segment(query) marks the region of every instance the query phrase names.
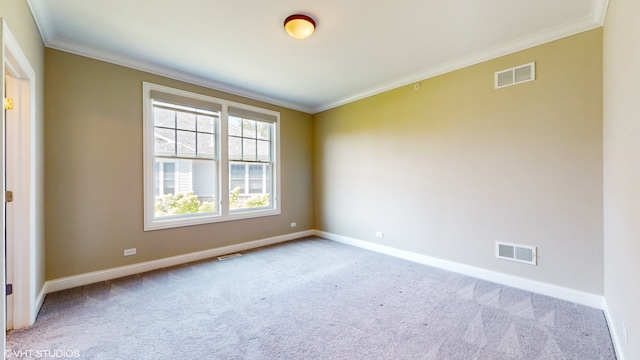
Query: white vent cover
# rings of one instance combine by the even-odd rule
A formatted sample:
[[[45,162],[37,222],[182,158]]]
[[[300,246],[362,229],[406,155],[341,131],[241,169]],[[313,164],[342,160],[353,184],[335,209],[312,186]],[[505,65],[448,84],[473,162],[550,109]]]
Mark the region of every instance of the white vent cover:
[[[535,80],[535,62],[534,62],[504,70],[496,72],[494,76],[495,89],[531,81]]]
[[[500,242],[496,242],[496,257],[502,259],[525,263],[533,265],[537,265],[536,256],[536,247],[521,245]]]

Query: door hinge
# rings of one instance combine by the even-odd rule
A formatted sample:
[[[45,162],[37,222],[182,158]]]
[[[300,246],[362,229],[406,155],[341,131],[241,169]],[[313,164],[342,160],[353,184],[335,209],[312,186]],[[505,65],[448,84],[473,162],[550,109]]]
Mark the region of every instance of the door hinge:
[[[6,296],[12,295],[13,291],[13,285],[11,284],[6,284]]]
[[[7,110],[13,110],[14,104],[14,102],[12,98],[4,98],[4,109]]]
[[[13,202],[13,192],[11,191],[6,191],[5,194],[5,202],[9,203],[12,202]]]

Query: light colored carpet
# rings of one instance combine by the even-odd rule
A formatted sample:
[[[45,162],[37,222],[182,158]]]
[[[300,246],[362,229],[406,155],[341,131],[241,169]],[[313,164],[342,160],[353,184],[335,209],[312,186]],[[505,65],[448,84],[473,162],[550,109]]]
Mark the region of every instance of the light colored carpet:
[[[318,238],[308,238],[247,252],[234,259],[204,261],[49,294],[34,326],[7,334],[8,356],[31,350],[74,351],[83,359],[458,359],[464,360],[549,359],[616,359],[605,319],[602,311],[410,262]]]

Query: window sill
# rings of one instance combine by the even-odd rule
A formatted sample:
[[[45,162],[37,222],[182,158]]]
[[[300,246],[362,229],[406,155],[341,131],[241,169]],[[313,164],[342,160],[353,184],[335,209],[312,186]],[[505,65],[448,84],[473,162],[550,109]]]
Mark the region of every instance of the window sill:
[[[160,219],[154,219],[149,222],[145,222],[144,231],[150,231],[174,228],[199,225],[224,222],[231,221],[264,217],[280,215],[281,211],[278,209],[266,209],[262,210],[242,211],[232,213],[225,215],[195,215],[176,218]]]

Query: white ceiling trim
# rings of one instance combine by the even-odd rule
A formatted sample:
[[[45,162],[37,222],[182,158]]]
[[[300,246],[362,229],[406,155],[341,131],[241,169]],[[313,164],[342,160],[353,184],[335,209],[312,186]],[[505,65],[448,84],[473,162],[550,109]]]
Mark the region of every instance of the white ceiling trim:
[[[57,38],[53,32],[45,1],[35,2],[27,0],[44,43],[46,47],[94,59],[111,63],[185,82],[236,95],[311,114],[314,113],[314,109],[294,103],[255,92],[221,83],[185,72],[174,69],[154,63],[103,51],[89,46],[68,41]]]
[[[496,58],[602,26],[604,23],[609,0],[593,0],[591,16],[572,22],[529,36],[465,57],[404,77],[347,97],[312,108],[230,85],[221,83],[186,72],[177,70],[151,62],[106,52],[83,44],[74,43],[56,38],[53,32],[47,8],[46,1],[35,2],[27,0],[44,43],[47,47],[95,59],[178,80],[279,106],[312,114],[324,111],[359,100],[413,83]]]
[[[106,62],[181,81],[232,94],[299,111],[312,114],[314,109],[294,103],[283,100],[208,79],[151,62],[111,53],[89,47],[85,45],[54,38],[47,46],[47,47]]]
[[[605,21],[609,3],[609,0],[593,0],[592,7],[592,15],[596,21],[597,21],[600,26],[603,26]]]
[[[52,39],[53,35],[53,29],[51,24],[51,20],[49,16],[48,7],[46,2],[34,2],[30,0],[27,0],[27,3],[38,28],[44,43],[46,45],[50,43]]]

